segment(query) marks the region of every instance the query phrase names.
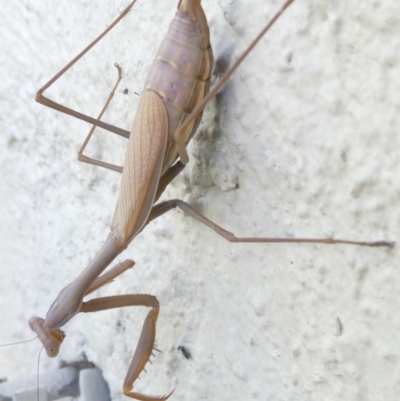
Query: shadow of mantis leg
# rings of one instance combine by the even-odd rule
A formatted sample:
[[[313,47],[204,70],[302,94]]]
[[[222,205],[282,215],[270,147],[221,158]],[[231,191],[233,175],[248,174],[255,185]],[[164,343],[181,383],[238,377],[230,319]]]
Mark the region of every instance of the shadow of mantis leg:
[[[94,299],[87,302],[83,302],[79,311],[87,313],[116,308],[131,306],[143,306],[151,308],[144,322],[137,346],[124,381],[123,387],[123,391],[126,396],[142,401],[164,401],[168,399],[174,390],[170,394],[162,396],[155,396],[139,393],[133,391],[133,384],[145,367],[155,349],[156,324],[159,312],[159,302],[155,296],[146,294],[130,294],[128,295],[114,296]]]

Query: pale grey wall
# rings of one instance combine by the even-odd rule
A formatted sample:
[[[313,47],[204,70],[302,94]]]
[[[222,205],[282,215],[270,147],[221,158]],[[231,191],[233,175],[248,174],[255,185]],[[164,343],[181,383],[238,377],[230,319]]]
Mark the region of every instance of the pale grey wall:
[[[99,292],[103,295],[139,292],[155,294],[162,304],[157,336],[162,351],[137,386],[137,390],[161,395],[176,387],[172,400],[360,400],[394,400],[400,391],[398,295],[399,282],[398,247],[392,251],[341,246],[291,245],[231,245],[179,212],[171,212],[148,226],[123,255],[136,261],[135,269]],[[199,160],[211,153],[214,177],[238,178],[238,189],[226,193],[218,187],[193,187],[192,163],[168,191],[166,197],[184,198],[210,218],[241,236],[332,236],[363,240],[397,239],[399,231],[399,73],[400,3],[386,0],[380,2],[297,0],[218,97],[221,132],[210,144],[201,137],[192,148]],[[0,70],[1,177],[0,282],[1,343],[31,338],[26,322],[31,315],[44,315],[60,289],[80,272],[106,236],[118,189],[119,175],[76,162],[76,154],[89,128],[86,124],[33,103],[35,92],[122,11],[128,1],[39,1],[0,2],[1,57]],[[90,115],[97,115],[115,79],[114,62],[121,63],[125,78],[105,120],[129,128],[147,69],[174,12],[176,1],[140,1],[109,38],[55,86],[51,96]],[[66,328],[68,336],[60,357],[66,360],[78,359],[83,352],[100,366],[110,384],[114,400],[122,400],[121,387],[146,311],[128,309],[75,318]],[[229,62],[240,54],[282,1],[247,0],[203,1],[209,19],[216,60]],[[0,378],[35,373],[38,343],[0,350]],[[90,151],[109,160],[122,161],[124,141],[98,133],[99,141]],[[175,348],[181,344],[189,347],[194,359],[187,361]],[[337,318],[342,322],[343,332],[338,336]],[[42,358],[43,370],[49,368],[49,362]]]

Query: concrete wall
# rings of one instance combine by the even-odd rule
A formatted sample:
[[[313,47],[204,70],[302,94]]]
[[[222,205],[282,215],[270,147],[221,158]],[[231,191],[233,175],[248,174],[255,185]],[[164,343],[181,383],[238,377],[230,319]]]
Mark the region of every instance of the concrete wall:
[[[167,191],[164,198],[183,198],[213,221],[241,236],[333,237],[360,240],[399,239],[400,56],[400,3],[387,0],[372,2],[347,1],[297,0],[233,77],[210,108],[200,132],[189,149],[191,163]],[[99,295],[146,293],[157,295],[162,307],[157,329],[158,346],[162,351],[137,384],[137,391],[163,395],[175,387],[173,401],[226,400],[396,400],[400,391],[399,344],[400,319],[398,247],[390,251],[346,246],[229,244],[204,226],[174,210],[150,224],[121,257],[136,260],[134,269],[99,291]],[[1,57],[0,70],[0,156],[1,160],[0,189],[0,289],[1,343],[32,338],[26,322],[31,315],[44,316],[58,292],[83,269],[105,239],[118,192],[119,175],[77,162],[76,154],[90,126],[34,103],[34,93],[120,13],[128,2],[120,0],[89,1],[79,0],[0,2]],[[129,130],[147,69],[175,11],[176,1],[139,0],[132,11],[107,38],[48,92],[57,101],[93,116],[98,114],[116,78],[114,62],[121,64],[125,78],[104,120]],[[100,367],[109,383],[114,400],[122,400],[122,382],[147,311],[138,307],[77,317],[64,328],[68,334],[59,358],[70,361],[86,356]],[[236,58],[281,4],[279,0],[203,0],[210,26],[218,75]],[[39,343],[33,343],[0,349],[0,377],[35,374]],[[125,141],[97,130],[96,140],[87,153],[122,164]],[[184,344],[193,356],[187,361],[176,348]],[[51,368],[51,362],[42,356],[41,371]],[[217,115],[220,128],[211,123]]]

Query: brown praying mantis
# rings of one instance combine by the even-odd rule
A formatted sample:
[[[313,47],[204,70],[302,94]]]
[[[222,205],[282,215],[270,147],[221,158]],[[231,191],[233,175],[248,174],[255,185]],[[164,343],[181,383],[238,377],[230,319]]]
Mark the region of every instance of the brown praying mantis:
[[[61,342],[63,335],[58,329],[78,311],[90,312],[100,309],[139,304],[152,307],[144,324],[142,334],[129,372],[124,387],[126,393],[139,399],[152,399],[131,391],[133,382],[145,365],[153,349],[155,333],[155,323],[158,313],[158,303],[154,297],[147,295],[138,295],[105,299],[81,304],[83,298],[88,292],[110,280],[131,265],[130,261],[114,270],[114,276],[102,276],[102,280],[96,279],[108,265],[150,221],[174,207],[179,207],[192,216],[209,226],[222,235],[231,239],[231,234],[207,220],[188,205],[181,201],[165,201],[153,207],[154,200],[158,198],[169,183],[181,170],[188,157],[185,150],[187,143],[195,132],[194,128],[185,133],[184,124],[190,124],[191,115],[195,120],[194,126],[198,125],[201,108],[207,103],[208,97],[202,102],[202,97],[207,91],[212,65],[212,56],[208,52],[208,60],[203,68],[205,74],[200,80],[204,86],[198,99],[194,103],[199,106],[192,113],[187,112],[182,120],[174,128],[164,131],[171,123],[170,115],[166,118],[159,98],[154,94],[158,92],[152,87],[147,92],[146,87],[142,94],[142,100],[138,115],[136,129],[132,133],[144,134],[140,145],[131,139],[133,158],[128,152],[127,161],[124,167],[122,190],[112,224],[113,234],[109,236],[99,256],[85,273],[63,290],[51,309],[45,322],[35,319],[32,324],[43,341],[49,354],[56,353],[59,343],[48,344],[49,339]],[[238,240],[245,242],[308,242],[339,243],[348,241],[330,240],[263,239],[249,238]],[[143,129],[143,120],[147,120],[149,116],[161,115],[160,119],[151,119],[152,131],[158,133],[158,140],[154,134],[148,138],[148,128]],[[123,131],[81,115],[84,120],[127,136]],[[130,171],[135,181],[138,175],[143,176],[139,190],[131,190],[138,182],[131,183],[127,177]],[[38,99],[44,103],[49,102],[39,96],[62,74],[59,74],[39,91]],[[352,242],[359,245],[391,245],[384,242],[370,243]],[[57,312],[63,310],[65,317],[60,317]],[[187,2],[180,2],[181,7],[188,7]],[[98,162],[105,167],[111,167],[102,162]],[[203,35],[206,30],[204,22],[203,27]],[[146,163],[137,165],[140,160]],[[160,98],[169,99],[168,95]],[[129,197],[128,204],[124,201]],[[286,7],[292,2],[286,2]],[[129,160],[132,166],[128,167]],[[61,111],[67,110],[60,107]],[[200,7],[199,1],[196,7]],[[128,9],[121,16],[125,15]]]

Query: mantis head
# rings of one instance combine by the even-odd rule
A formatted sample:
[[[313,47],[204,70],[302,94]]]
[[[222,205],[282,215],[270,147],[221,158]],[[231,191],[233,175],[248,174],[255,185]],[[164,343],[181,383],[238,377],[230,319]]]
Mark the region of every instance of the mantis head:
[[[57,329],[50,329],[46,324],[44,319],[39,317],[33,317],[29,319],[29,325],[31,330],[35,332],[42,343],[48,357],[54,357],[58,355],[59,349],[66,335],[63,330]]]

